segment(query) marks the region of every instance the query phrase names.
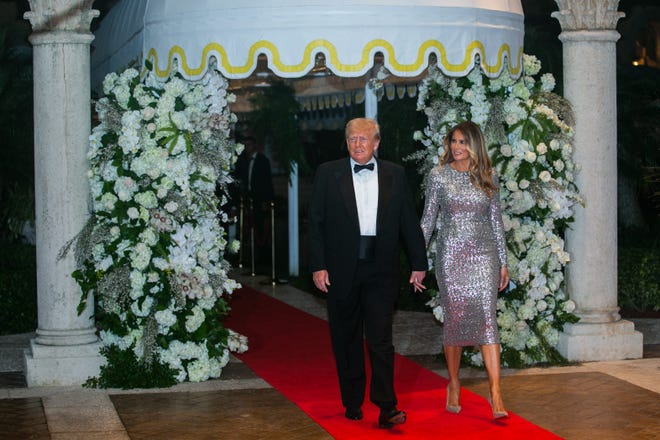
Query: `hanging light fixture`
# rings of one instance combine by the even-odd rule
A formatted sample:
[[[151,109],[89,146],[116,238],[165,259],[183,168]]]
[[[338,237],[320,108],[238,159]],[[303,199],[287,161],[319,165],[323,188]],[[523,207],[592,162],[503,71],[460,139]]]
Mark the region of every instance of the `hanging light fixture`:
[[[308,75],[317,77],[322,76],[327,76],[332,75],[332,72],[327,68],[325,54],[320,52],[315,55],[315,66],[309,71]]]

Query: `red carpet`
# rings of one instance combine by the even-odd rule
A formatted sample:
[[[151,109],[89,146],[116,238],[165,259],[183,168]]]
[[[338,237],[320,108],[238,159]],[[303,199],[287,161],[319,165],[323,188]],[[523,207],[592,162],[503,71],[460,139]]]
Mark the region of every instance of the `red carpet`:
[[[487,400],[463,388],[461,392],[462,411],[459,415],[447,414],[444,409],[446,380],[402,356],[396,354],[395,385],[399,401],[399,407],[407,412],[407,422],[390,430],[377,430],[378,409],[366,399],[363,407],[364,419],[360,421],[350,421],[344,417],[338,387],[327,322],[292,307],[278,300],[247,287],[233,293],[231,316],[225,322],[226,326],[249,337],[249,351],[237,356],[257,374],[299,407],[336,439],[363,439],[386,438],[401,435],[411,439],[470,438],[507,439],[558,439],[555,435],[513,414],[503,422],[494,422]]]

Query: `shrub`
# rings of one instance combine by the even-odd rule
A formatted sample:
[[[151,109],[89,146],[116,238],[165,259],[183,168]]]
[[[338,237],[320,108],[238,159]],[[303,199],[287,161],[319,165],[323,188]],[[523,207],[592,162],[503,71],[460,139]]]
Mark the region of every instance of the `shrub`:
[[[660,311],[660,253],[657,248],[633,247],[626,248],[620,247],[618,255],[618,298],[619,306],[625,310],[641,312]]]
[[[36,246],[16,243],[14,244],[1,244],[0,249],[0,301],[2,305],[0,309],[0,335],[31,332],[37,328],[37,299],[36,276]]]

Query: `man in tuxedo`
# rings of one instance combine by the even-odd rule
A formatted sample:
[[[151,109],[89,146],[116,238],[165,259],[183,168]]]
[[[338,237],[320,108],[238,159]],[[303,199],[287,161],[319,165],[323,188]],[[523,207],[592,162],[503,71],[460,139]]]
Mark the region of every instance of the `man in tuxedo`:
[[[427,268],[425,244],[403,167],[374,157],[380,141],[379,126],[373,119],[356,118],[346,124],[345,136],[350,157],[325,163],[318,167],[314,181],[309,216],[309,261],[315,286],[327,295],[329,325],[345,416],[353,421],[363,418],[361,407],[365,396],[366,378],[363,345],[363,334],[366,338],[372,371],[370,387],[370,400],[381,409],[377,426],[386,429],[405,422],[407,414],[397,408],[397,400],[394,389],[394,349],[392,339],[392,325],[394,309],[399,290],[400,254],[400,240],[404,243],[412,268],[410,282],[416,291],[424,290],[423,281]]]
[[[235,176],[239,180],[244,203],[244,208],[247,215],[246,226],[254,226],[255,242],[255,260],[265,260],[270,254],[268,250],[268,239],[269,235],[267,217],[270,211],[270,204],[274,196],[271,168],[268,158],[258,150],[255,137],[249,136],[243,139],[244,150],[237,160],[235,171]]]

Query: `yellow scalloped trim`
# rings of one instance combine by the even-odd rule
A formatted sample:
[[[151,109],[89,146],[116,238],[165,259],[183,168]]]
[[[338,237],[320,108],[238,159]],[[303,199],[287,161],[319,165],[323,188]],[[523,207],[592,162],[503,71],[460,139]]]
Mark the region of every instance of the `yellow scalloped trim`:
[[[335,69],[337,74],[358,72],[370,67],[373,59],[371,53],[378,51],[383,52],[392,68],[397,72],[414,72],[422,70],[427,62],[425,53],[434,48],[439,54],[439,62],[447,72],[464,72],[473,62],[473,53],[476,49],[483,57],[485,50],[483,43],[475,40],[467,46],[463,61],[459,64],[449,64],[443,44],[436,40],[428,40],[422,44],[418,50],[417,58],[413,64],[401,64],[396,59],[394,46],[386,40],[379,39],[373,40],[366,44],[362,51],[361,60],[356,64],[344,64],[340,62],[336,47],[326,39],[316,39],[307,44],[300,63],[295,65],[287,65],[283,63],[276,45],[269,41],[259,40],[250,47],[246,65],[236,66],[229,64],[226,52],[223,46],[217,43],[208,43],[203,50],[201,64],[197,67],[190,67],[184,49],[177,45],[171,48],[168,55],[167,69],[160,70],[156,51],[153,47],[148,51],[147,59],[152,61],[156,75],[163,78],[169,75],[175,55],[180,61],[180,69],[185,76],[192,77],[200,77],[206,69],[210,52],[216,52],[220,55],[221,71],[234,77],[239,76],[247,76],[255,67],[257,55],[263,52],[270,53],[269,61],[277,71],[304,75],[313,63],[314,55],[322,48],[329,56],[329,65]],[[482,64],[482,68],[489,74],[494,74],[502,69],[503,56],[506,52],[509,62],[509,72],[516,76],[520,73],[523,48],[519,49],[516,59],[518,63],[513,67],[510,48],[508,44],[502,44],[499,49],[496,64],[492,65]]]

